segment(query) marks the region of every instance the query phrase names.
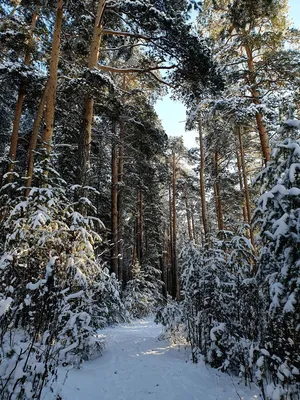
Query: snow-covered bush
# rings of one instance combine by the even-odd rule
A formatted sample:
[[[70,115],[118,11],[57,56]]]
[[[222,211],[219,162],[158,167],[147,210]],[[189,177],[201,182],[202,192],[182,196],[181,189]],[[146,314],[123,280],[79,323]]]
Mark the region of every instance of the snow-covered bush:
[[[206,360],[214,366],[221,367],[225,362],[226,358],[226,348],[224,344],[228,339],[227,327],[225,323],[228,319],[229,314],[232,309],[231,302],[233,298],[232,293],[234,283],[229,272],[227,271],[226,256],[219,244],[213,249],[205,249],[192,245],[188,244],[181,254],[182,272],[182,283],[184,299],[183,304],[188,333],[188,339],[192,346],[193,358],[196,361],[199,354]]]
[[[255,279],[251,277],[252,270],[255,263],[253,248],[248,238],[242,235],[235,235],[231,232],[223,231],[221,239],[214,240],[212,248],[203,248],[192,243],[188,243],[183,249],[180,256],[180,260],[182,271],[182,291],[183,299],[175,309],[180,312],[174,313],[173,307],[168,306],[158,315],[169,331],[176,330],[180,324],[192,349],[192,357],[195,362],[200,358],[214,366],[224,370],[228,369],[244,376],[246,380],[252,380],[252,368],[256,355],[258,330],[257,326],[259,305],[257,301],[257,287]]]
[[[100,273],[98,277],[95,277],[95,282],[93,283],[92,290],[93,294],[92,295],[93,302],[97,305],[97,326],[103,327],[109,325],[126,321],[129,319],[129,314],[125,311],[125,307],[121,298],[120,282],[116,278],[115,274],[113,272],[110,276],[108,268],[104,268]]]
[[[118,286],[114,278],[109,276],[95,256],[94,246],[102,240],[95,229],[101,222],[94,218],[83,216],[74,209],[67,198],[66,185],[53,170],[49,167],[46,187],[32,187],[28,196],[23,198],[24,188],[19,188],[20,195],[10,204],[11,208],[2,222],[2,230],[5,234],[6,238],[0,260],[0,360],[1,364],[0,391],[2,398],[40,398],[44,386],[51,383],[55,377],[58,363],[77,364],[102,349],[103,345],[97,334],[97,329],[113,319],[117,311],[108,310],[113,303],[115,308],[121,305],[118,293]]]
[[[257,202],[257,208],[255,212],[255,220],[260,229],[259,237],[262,247],[260,257],[258,278],[261,289],[263,312],[265,317],[261,329],[261,345],[268,352],[260,366],[257,375],[262,385],[267,382],[268,386],[266,390],[267,394],[270,398],[298,398],[296,393],[300,392],[299,382],[300,356],[300,337],[299,333],[300,321],[300,283],[299,279],[300,255],[300,143],[296,139],[290,138],[278,144],[274,150],[271,162],[260,174],[257,180],[261,185],[261,195]],[[288,127],[294,131],[295,127],[289,123]]]
[[[155,322],[163,325],[164,329],[163,338],[168,340],[173,343],[181,343],[186,340],[187,334],[186,326],[183,311],[182,303],[177,301],[173,300],[169,297],[166,305],[158,310],[155,317]]]
[[[144,317],[154,312],[156,307],[158,303],[161,298],[161,294],[158,290],[157,285],[152,282],[149,278],[147,271],[143,270],[138,262],[136,262],[132,269],[132,279],[128,281],[125,289],[123,295],[123,301],[126,309],[133,318],[137,318]]]

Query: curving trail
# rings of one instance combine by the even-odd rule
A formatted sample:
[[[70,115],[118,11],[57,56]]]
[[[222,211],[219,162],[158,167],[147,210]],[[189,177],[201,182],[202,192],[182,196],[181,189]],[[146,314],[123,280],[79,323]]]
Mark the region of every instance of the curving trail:
[[[256,388],[249,389],[238,383],[238,380],[207,367],[204,363],[193,364],[189,361],[189,351],[177,346],[170,346],[168,342],[157,339],[162,331],[161,326],[157,325],[150,319],[139,320],[132,324],[118,326],[101,331],[106,337],[107,344],[103,356],[85,364],[82,369],[70,371],[69,376],[63,387],[61,395],[64,400],[240,400],[256,400],[260,398]]]

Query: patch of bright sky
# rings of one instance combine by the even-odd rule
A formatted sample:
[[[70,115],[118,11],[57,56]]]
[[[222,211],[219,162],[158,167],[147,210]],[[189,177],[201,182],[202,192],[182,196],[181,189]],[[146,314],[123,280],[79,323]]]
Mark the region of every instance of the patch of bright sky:
[[[195,139],[197,136],[197,131],[185,131],[185,127],[186,113],[184,105],[180,102],[171,100],[170,95],[168,95],[156,102],[155,108],[162,122],[162,124],[166,132],[170,136],[183,136],[184,142],[186,147],[189,148],[197,146]],[[290,8],[289,11],[289,16],[293,23],[295,27],[300,29],[300,0],[290,0],[289,3]]]

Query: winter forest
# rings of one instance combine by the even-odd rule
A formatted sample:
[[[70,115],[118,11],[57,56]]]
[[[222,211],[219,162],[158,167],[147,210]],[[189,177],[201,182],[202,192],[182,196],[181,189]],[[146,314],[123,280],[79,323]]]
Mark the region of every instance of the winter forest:
[[[289,20],[287,0],[0,0],[0,400],[59,399],[142,400],[147,399],[184,400],[238,399],[300,400],[300,33]],[[139,343],[140,361],[151,360],[152,368],[170,375],[174,364],[198,395],[188,395],[182,383],[182,393],[163,392],[155,380],[153,392],[134,392],[124,377],[123,392],[132,390],[130,398],[113,394],[122,370],[107,372],[115,356],[117,369],[125,352],[133,364],[124,364],[124,371],[134,370],[131,343]],[[168,94],[186,106],[185,134],[197,135],[197,147],[186,148],[182,137],[168,136],[154,108],[156,102]],[[246,390],[255,388],[255,395],[228,394],[208,395],[200,389],[201,371],[219,378],[218,382],[235,382]],[[106,395],[76,397],[89,373],[101,370],[97,391],[106,381],[111,382]],[[76,393],[68,396],[61,391],[68,382],[68,374],[73,377]],[[167,344],[180,346],[177,350],[166,360],[162,350]],[[154,345],[146,351],[143,336],[152,333]],[[116,351],[106,347],[107,331],[114,338]],[[124,342],[117,342],[117,334],[127,335]],[[184,351],[186,359],[178,360],[174,356]],[[148,367],[142,379],[147,381]]]

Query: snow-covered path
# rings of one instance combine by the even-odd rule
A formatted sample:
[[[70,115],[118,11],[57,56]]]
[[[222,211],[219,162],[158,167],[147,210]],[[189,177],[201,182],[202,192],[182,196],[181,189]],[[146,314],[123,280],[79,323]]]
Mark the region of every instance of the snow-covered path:
[[[85,363],[81,370],[71,370],[63,388],[62,395],[63,400],[213,400],[236,400],[240,399],[249,400],[259,399],[258,391],[254,389],[250,390],[228,376],[209,368],[204,363],[192,364],[189,360],[189,352],[174,346],[170,346],[168,342],[159,340],[158,337],[162,330],[161,326],[157,325],[150,319],[136,321],[134,324],[122,325],[103,331],[107,338],[107,345],[102,356],[90,362]]]

